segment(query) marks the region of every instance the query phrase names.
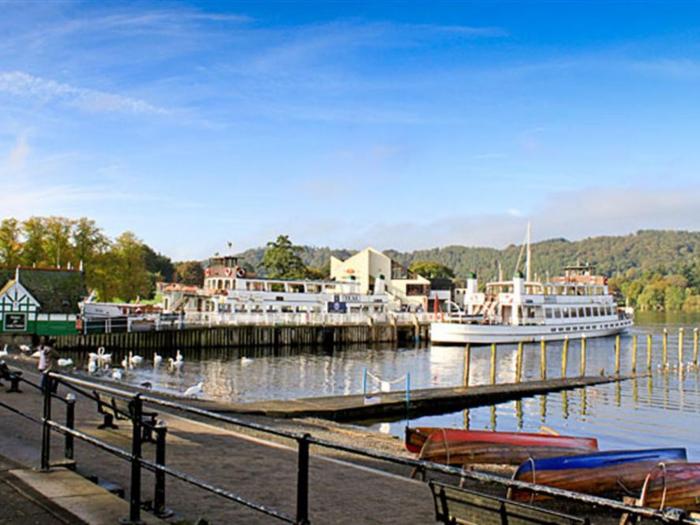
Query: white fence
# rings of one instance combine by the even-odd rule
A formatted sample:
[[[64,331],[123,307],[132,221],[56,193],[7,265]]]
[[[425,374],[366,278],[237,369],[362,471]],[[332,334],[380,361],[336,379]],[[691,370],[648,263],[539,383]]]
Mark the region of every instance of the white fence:
[[[205,325],[212,326],[235,325],[292,325],[296,326],[311,325],[344,325],[401,324],[422,324],[431,322],[437,318],[433,313],[411,313],[407,312],[385,313],[350,313],[344,314],[326,313],[234,313],[198,312],[196,313],[187,313],[185,317],[185,325]]]

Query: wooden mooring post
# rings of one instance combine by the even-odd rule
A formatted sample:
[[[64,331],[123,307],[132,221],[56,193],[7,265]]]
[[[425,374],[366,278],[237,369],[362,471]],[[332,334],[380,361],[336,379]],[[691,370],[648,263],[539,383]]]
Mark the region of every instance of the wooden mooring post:
[[[491,344],[490,368],[490,376],[491,384],[496,384],[496,379],[497,375],[496,373],[497,359],[496,361],[497,355],[497,348],[495,343]]]
[[[466,344],[464,353],[463,376],[463,384],[465,387],[469,387],[470,365],[470,352],[471,354],[470,344]]]
[[[693,365],[697,367],[698,365],[698,360],[699,338],[699,330],[698,328],[694,328],[693,333]]]
[[[581,339],[580,352],[580,375],[581,377],[585,376],[586,372],[586,353],[587,345],[586,336],[582,335]]]
[[[546,345],[546,341],[543,337],[540,344],[540,378],[545,381],[547,377],[547,368]]]
[[[637,368],[637,361],[638,345],[638,341],[637,336],[636,334],[632,336],[632,372],[636,374]]]
[[[520,384],[522,377],[523,355],[523,350],[524,346],[522,342],[519,342],[517,346],[516,365],[516,373],[515,382]]]
[[[563,343],[562,351],[561,372],[561,377],[566,379],[567,375],[568,353],[569,341],[568,336],[565,336]]]
[[[615,339],[615,375],[620,375],[621,365],[621,338],[618,334]]]
[[[684,328],[680,327],[678,331],[678,363],[680,369],[683,365],[684,353]]]
[[[646,367],[649,373],[652,369],[652,345],[653,341],[652,338],[652,334],[647,334],[646,355]]]
[[[668,331],[664,327],[662,337],[662,364],[664,368],[668,368]]]

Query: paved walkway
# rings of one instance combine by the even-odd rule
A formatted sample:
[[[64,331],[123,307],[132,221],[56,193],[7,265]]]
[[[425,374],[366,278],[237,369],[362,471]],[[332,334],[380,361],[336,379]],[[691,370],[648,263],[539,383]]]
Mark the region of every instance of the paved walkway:
[[[48,499],[26,485],[9,471],[19,468],[17,464],[0,455],[0,525],[53,525],[76,524],[82,522],[55,505]]]
[[[162,413],[169,429],[167,454],[169,466],[230,490],[254,501],[280,510],[291,516],[295,515],[297,454],[295,444],[272,442],[221,427]],[[335,459],[317,455],[312,447],[310,467],[310,511],[312,524],[435,523],[429,487],[422,483]],[[180,517],[193,522],[204,517],[211,523],[278,523],[272,519],[172,478],[168,478],[167,503]],[[28,466],[35,466],[39,463],[40,441],[40,426],[0,407],[0,453],[16,459]],[[129,489],[129,466],[123,461],[90,445],[76,441],[76,456],[79,472],[98,476]],[[130,445],[130,424],[121,420],[119,430],[96,430],[98,420],[94,403],[78,396],[76,428],[127,450]],[[25,386],[23,394],[8,394],[0,387],[0,401],[37,416],[42,408],[39,393]],[[153,479],[150,473],[144,472],[142,498],[152,499]],[[54,433],[52,437],[52,454],[55,459],[62,458],[62,437]],[[61,403],[55,403],[54,419],[61,421],[63,417]],[[153,458],[153,445],[145,445],[145,456]],[[65,395],[66,391],[61,388],[58,394]]]

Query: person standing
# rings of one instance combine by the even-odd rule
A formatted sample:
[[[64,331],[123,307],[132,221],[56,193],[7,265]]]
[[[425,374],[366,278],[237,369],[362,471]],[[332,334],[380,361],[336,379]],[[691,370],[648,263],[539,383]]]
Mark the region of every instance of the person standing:
[[[39,359],[38,368],[41,374],[41,386],[43,391],[45,384],[49,379],[48,373],[56,371],[58,359],[58,353],[52,346],[45,336],[41,336],[40,343],[37,349],[39,353]],[[55,393],[56,386],[55,384],[52,389]]]

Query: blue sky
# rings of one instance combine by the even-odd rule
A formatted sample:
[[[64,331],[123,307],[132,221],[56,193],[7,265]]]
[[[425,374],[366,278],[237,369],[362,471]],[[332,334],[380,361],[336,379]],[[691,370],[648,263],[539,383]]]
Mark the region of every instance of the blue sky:
[[[700,3],[645,2],[269,2],[0,2],[0,217],[56,214],[93,217],[111,236],[130,229],[155,248],[177,258],[204,257],[231,241],[237,250],[261,245],[279,233],[288,233],[296,243],[316,245],[410,249],[457,244],[502,246],[522,239],[525,221],[532,220],[535,239],[626,233],[642,228],[700,229]]]

